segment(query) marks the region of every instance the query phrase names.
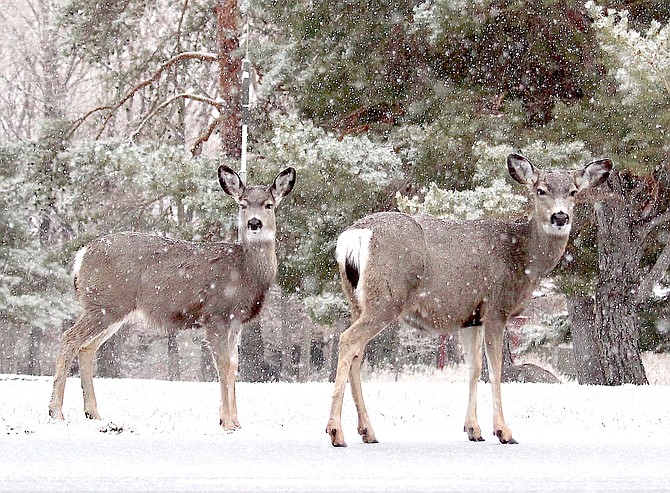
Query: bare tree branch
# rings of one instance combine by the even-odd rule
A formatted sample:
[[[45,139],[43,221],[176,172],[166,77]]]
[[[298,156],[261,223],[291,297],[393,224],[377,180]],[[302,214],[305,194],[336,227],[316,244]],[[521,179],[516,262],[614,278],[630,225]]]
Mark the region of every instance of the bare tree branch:
[[[224,118],[222,113],[219,117],[212,121],[208,127],[203,133],[195,142],[191,149],[191,154],[195,157],[200,155],[202,150],[202,145],[209,139],[216,128],[220,125]]]
[[[670,242],[668,242],[657,259],[654,265],[644,277],[639,286],[636,293],[636,301],[641,302],[647,300],[652,296],[654,287],[662,278],[670,266]]]
[[[175,101],[181,99],[190,99],[208,104],[216,108],[220,113],[223,108],[223,103],[207,97],[186,93],[181,93],[174,96],[162,103],[151,111],[141,122],[131,136],[131,140],[137,137],[146,123],[162,109],[166,107]]]
[[[663,213],[658,215],[647,221],[642,226],[637,233],[637,236],[640,242],[644,242],[651,232],[656,228],[670,222],[670,209]]]
[[[148,86],[160,78],[165,71],[183,60],[197,60],[209,62],[214,62],[218,60],[218,56],[214,53],[196,52],[183,52],[174,56],[161,65],[150,77],[140,82],[136,85],[122,98],[115,104],[111,107],[109,113],[105,119],[101,128],[96,137],[96,139],[100,138],[110,120],[117,110],[133,97],[139,91],[143,88]]]
[[[73,123],[65,136],[65,139],[68,140],[87,118],[93,114],[100,111],[110,110],[114,107],[107,105],[105,106],[100,106],[93,109],[89,111],[85,114],[73,122]]]

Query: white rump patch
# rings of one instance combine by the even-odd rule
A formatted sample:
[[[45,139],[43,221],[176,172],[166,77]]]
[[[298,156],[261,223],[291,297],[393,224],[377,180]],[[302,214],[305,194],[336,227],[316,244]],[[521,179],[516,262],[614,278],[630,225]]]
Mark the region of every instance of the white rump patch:
[[[372,229],[351,229],[343,232],[338,238],[336,250],[336,259],[342,271],[344,271],[347,260],[358,269],[359,277],[357,286],[354,292],[360,303],[363,304],[363,294],[364,274],[369,254],[369,246],[372,233]]]
[[[88,247],[82,247],[76,254],[74,259],[73,272],[73,277],[75,278],[77,277],[83,262],[84,257],[87,251]]]

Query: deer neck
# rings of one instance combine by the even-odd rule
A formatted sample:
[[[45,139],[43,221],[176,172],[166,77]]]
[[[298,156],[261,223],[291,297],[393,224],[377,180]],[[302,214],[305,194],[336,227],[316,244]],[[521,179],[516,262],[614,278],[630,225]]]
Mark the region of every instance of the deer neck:
[[[275,243],[274,240],[252,241],[245,241],[243,240],[241,244],[243,253],[243,264],[246,272],[254,274],[257,281],[264,286],[269,287],[273,281],[277,271],[277,263]]]
[[[532,281],[536,282],[546,277],[558,263],[566,250],[568,239],[568,234],[557,235],[547,233],[539,222],[533,217],[528,224],[529,231],[528,234],[529,242],[527,246],[527,253],[525,265],[525,272]]]

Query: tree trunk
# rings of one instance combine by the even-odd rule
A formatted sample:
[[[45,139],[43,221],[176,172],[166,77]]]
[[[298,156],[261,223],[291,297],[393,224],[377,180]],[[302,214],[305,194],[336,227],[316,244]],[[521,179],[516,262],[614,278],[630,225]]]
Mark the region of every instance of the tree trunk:
[[[98,351],[97,362],[97,375],[104,378],[120,378],[121,374],[119,362],[121,358],[118,333],[102,344]],[[120,329],[123,330],[125,326]]]
[[[242,332],[240,351],[240,363],[239,380],[249,382],[260,382],[266,380],[264,365],[264,347],[262,334],[262,330],[259,317],[246,324]]]
[[[218,0],[214,10],[217,16],[217,48],[219,67],[219,85],[222,100],[226,103],[222,117],[220,131],[223,155],[238,159],[241,154],[241,103],[240,99],[241,73],[241,60],[237,53],[239,47],[237,17],[237,0]]]
[[[648,384],[639,349],[639,322],[637,314],[637,305],[634,298],[636,290],[640,282],[639,267],[637,263],[637,249],[641,247],[636,240],[632,228],[632,215],[628,206],[618,173],[613,172],[607,182],[610,192],[606,199],[596,204],[597,235],[599,268],[594,306],[595,316],[596,348],[599,352],[603,378],[602,384],[608,385],[637,384]]]
[[[214,362],[210,346],[205,337],[200,337],[200,366],[201,380],[207,382],[217,381],[217,371]]]
[[[30,331],[28,362],[28,375],[41,375],[41,367],[39,358],[41,350],[41,344],[43,335],[43,331],[41,328],[33,327]]]
[[[604,383],[603,367],[600,363],[601,358],[598,350],[601,345],[596,341],[594,300],[591,296],[576,295],[567,297],[568,309],[570,316],[571,329],[578,384],[600,384]]]
[[[167,335],[167,344],[168,366],[168,376],[169,380],[176,381],[180,380],[181,376],[179,347],[178,342],[177,331],[169,331]]]
[[[304,328],[300,350],[300,358],[298,370],[298,382],[308,382],[311,368],[311,355],[312,339],[313,335],[312,330],[313,326],[311,323],[307,323]]]
[[[505,330],[502,351],[502,363],[501,368],[503,376],[503,382],[504,380],[504,376],[510,368],[514,366],[514,363],[512,355],[509,334],[508,330]],[[485,350],[482,350],[482,373],[480,379],[488,384],[490,378],[486,354]]]

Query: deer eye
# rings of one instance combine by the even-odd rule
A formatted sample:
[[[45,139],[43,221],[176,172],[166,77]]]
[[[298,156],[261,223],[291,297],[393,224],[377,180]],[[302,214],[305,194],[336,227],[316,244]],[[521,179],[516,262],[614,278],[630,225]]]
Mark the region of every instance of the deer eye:
[[[239,203],[239,205],[240,209],[245,210],[247,209],[248,205],[245,203]]]
[[[545,189],[539,188],[537,190],[537,195],[542,196],[543,196],[547,195],[547,191]]]
[[[273,204],[271,203],[266,203],[265,205],[265,209],[271,209],[273,208]]]
[[[572,197],[575,197],[577,195],[578,191],[576,190],[572,190],[569,195]]]

